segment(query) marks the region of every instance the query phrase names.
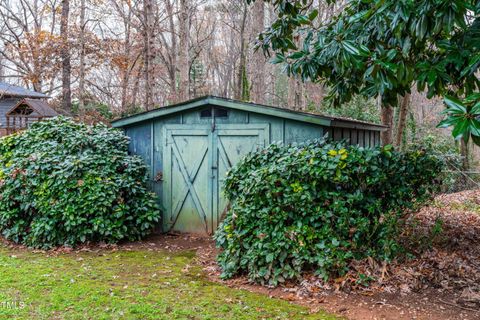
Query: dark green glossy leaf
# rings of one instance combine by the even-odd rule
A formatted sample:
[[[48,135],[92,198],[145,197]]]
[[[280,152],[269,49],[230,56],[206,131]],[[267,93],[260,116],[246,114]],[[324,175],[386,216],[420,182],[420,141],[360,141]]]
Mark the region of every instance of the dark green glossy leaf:
[[[468,133],[469,125],[469,120],[464,118],[463,118],[457,122],[452,132],[452,137],[453,135],[454,139],[459,139],[463,136],[464,136],[467,131]]]
[[[478,102],[471,108],[470,113],[473,115],[478,116],[476,117],[480,116],[480,104],[480,99],[478,99],[479,101],[479,102]]]
[[[448,118],[443,120],[436,126],[440,128],[445,128],[456,125],[456,124],[462,120],[462,118],[460,117],[450,117]]]
[[[312,21],[316,19],[318,15],[318,13],[319,13],[317,9],[313,9],[315,10],[312,10],[308,17],[309,20]]]
[[[469,119],[469,131],[472,135],[479,136],[480,136],[480,122],[477,120],[473,119]]]
[[[465,107],[462,103],[461,101],[456,98],[450,96],[446,96],[444,99],[445,104],[452,110],[454,111],[458,111],[462,113],[466,113],[467,111]]]

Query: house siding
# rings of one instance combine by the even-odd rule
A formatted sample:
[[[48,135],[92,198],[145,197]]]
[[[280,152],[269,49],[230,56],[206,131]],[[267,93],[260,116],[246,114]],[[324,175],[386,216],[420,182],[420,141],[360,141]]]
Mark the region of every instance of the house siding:
[[[2,129],[6,128],[6,113],[12,109],[21,99],[17,98],[8,98],[6,99],[0,99],[0,128]]]

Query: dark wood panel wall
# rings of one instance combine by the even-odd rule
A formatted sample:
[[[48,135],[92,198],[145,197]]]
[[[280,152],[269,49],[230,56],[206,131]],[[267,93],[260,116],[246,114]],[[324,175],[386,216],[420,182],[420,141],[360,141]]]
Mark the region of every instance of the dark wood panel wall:
[[[328,137],[333,139],[335,141],[345,140],[348,143],[354,145],[359,145],[365,147],[375,147],[380,145],[380,132],[378,131],[367,130],[359,129],[341,128],[335,127],[337,128],[328,128],[327,131]]]

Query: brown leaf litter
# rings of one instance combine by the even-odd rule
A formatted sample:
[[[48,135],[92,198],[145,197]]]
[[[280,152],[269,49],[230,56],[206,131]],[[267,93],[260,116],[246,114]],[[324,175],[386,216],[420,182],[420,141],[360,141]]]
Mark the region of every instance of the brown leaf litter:
[[[384,263],[368,259],[351,262],[351,271],[342,277],[325,282],[312,274],[306,274],[300,283],[289,283],[279,288],[267,288],[252,284],[245,276],[221,282],[227,285],[265,293],[310,306],[314,310],[320,308],[355,319],[480,319],[480,190],[472,190],[458,193],[438,196],[431,205],[426,207],[409,217],[402,235],[402,242],[415,254],[410,258]],[[218,281],[220,271],[213,259],[217,252],[211,244],[198,251],[199,258],[211,280]],[[373,280],[365,282],[365,278]]]

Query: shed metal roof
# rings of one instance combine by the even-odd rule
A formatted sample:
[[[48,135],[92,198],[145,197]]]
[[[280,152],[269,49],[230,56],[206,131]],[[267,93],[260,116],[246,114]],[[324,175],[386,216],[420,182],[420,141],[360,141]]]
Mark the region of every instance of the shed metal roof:
[[[35,98],[48,98],[48,96],[42,93],[37,92],[26,89],[25,88],[9,84],[4,82],[0,82],[0,97],[5,96],[14,97]]]
[[[204,106],[209,105],[240,110],[250,112],[268,115],[304,122],[326,126],[350,128],[362,129],[380,131],[384,131],[388,127],[381,125],[363,121],[340,117],[291,110],[283,108],[240,101],[214,96],[207,96],[160,108],[116,120],[112,122],[112,127],[124,127],[134,125],[137,123],[167,116],[171,114]]]
[[[48,103],[42,100],[34,99],[29,99],[27,98],[20,101],[12,108],[8,111],[6,115],[8,116],[13,115],[14,111],[20,106],[22,105],[26,105],[33,109],[34,113],[35,116],[40,117],[54,117],[58,115],[58,113],[48,105]]]

